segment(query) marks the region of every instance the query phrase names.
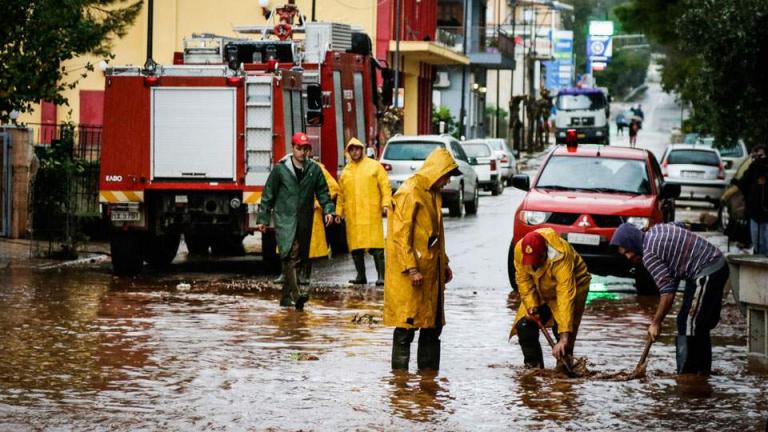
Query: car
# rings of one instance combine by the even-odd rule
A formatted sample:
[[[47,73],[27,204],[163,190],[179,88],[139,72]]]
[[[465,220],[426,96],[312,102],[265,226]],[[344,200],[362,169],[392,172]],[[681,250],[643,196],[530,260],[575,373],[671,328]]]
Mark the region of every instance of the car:
[[[501,165],[499,157],[489,144],[482,142],[463,142],[461,145],[467,155],[472,166],[477,174],[480,187],[485,191],[489,191],[495,196],[502,194],[504,189],[504,181],[501,177],[500,172]]]
[[[736,173],[737,169],[743,162],[749,158],[749,153],[744,142],[740,139],[734,144],[727,146],[716,145],[713,137],[704,137],[699,139],[693,144],[696,146],[704,146],[717,149],[720,155],[725,171],[725,177],[726,183],[729,183]]]
[[[505,139],[501,138],[483,138],[481,139],[474,139],[463,141],[467,143],[484,142],[490,145],[493,149],[500,157],[500,161],[502,169],[502,177],[504,180],[506,186],[512,186],[512,177],[518,173],[517,164],[517,159],[520,151],[511,149]]]
[[[396,135],[388,141],[382,153],[380,160],[384,168],[388,172],[391,189],[394,193],[404,181],[420,168],[423,162],[432,151],[439,147],[447,149],[458,165],[463,175],[451,177],[450,183],[441,191],[443,208],[448,208],[450,216],[459,217],[465,212],[469,214],[476,214],[479,206],[479,191],[480,187],[477,174],[470,164],[469,158],[458,141],[450,135]]]
[[[718,151],[710,147],[693,144],[670,144],[666,149],[661,159],[662,174],[667,182],[677,184],[681,186],[680,200],[706,201],[711,203],[717,208],[726,185],[725,169]]]
[[[635,268],[609,245],[618,225],[627,222],[644,229],[656,224],[675,221],[675,201],[681,186],[664,181],[658,162],[652,153],[644,149],[587,145],[580,145],[574,148],[559,146],[550,151],[532,181],[527,175],[515,175],[513,186],[527,192],[515,213],[513,239],[508,252],[508,272],[511,285],[516,290],[514,262],[514,246],[524,236],[535,229],[547,227],[554,229],[583,257],[591,274],[633,277],[639,294],[652,294],[658,292],[649,274],[641,268]]]

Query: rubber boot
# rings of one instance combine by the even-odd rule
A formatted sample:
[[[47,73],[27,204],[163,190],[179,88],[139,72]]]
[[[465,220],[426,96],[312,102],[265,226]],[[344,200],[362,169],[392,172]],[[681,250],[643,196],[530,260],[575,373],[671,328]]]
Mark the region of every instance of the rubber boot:
[[[301,270],[299,277],[299,285],[309,285],[311,280],[312,266],[312,261],[307,261],[309,262],[304,263]]]
[[[426,330],[433,330],[431,329],[423,329],[420,331],[417,357],[417,363],[419,371],[428,370],[438,371],[440,364],[441,343],[438,336],[435,334],[425,333]]]
[[[293,307],[294,303],[291,297],[290,289],[287,284],[283,283],[282,294],[282,296],[280,302],[280,306],[283,307]]]
[[[393,335],[393,341],[391,359],[391,368],[394,370],[403,370],[407,371],[408,369],[410,358],[410,348],[414,332],[403,328],[395,328]]]
[[[356,271],[356,275],[355,279],[349,280],[349,283],[354,284],[366,284],[367,282],[365,271],[364,250],[360,249],[351,252],[351,253]]]
[[[299,311],[303,311],[305,303],[309,300],[309,294],[305,292],[301,292],[298,297],[295,303],[295,309]]]
[[[273,279],[273,283],[277,284],[281,284],[283,283],[285,279],[283,274],[281,273],[277,278]]]
[[[539,341],[539,327],[533,322],[524,318],[518,324],[518,338],[524,357],[524,364],[526,368],[544,368],[543,354],[540,342]]]
[[[376,286],[384,286],[385,262],[384,252],[383,249],[375,249],[370,252],[374,259],[375,266],[377,273],[377,279],[375,283]]]

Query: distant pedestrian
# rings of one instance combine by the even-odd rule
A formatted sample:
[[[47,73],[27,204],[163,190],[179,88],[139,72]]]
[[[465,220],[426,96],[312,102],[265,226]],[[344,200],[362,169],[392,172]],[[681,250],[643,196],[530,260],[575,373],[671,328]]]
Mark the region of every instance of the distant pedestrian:
[[[629,143],[632,148],[636,147],[637,141],[637,135],[640,128],[638,119],[633,118],[630,122],[629,127]]]
[[[624,128],[626,125],[626,117],[623,113],[619,113],[616,118],[617,136],[623,136],[624,134]]]
[[[765,145],[756,145],[752,151],[752,161],[743,176],[736,183],[745,198],[745,212],[750,222],[750,229],[754,253],[760,255],[768,255],[768,159]]]
[[[262,194],[257,229],[263,233],[274,216],[277,242],[281,258],[284,278],[282,294],[280,305],[284,307],[294,306],[298,310],[302,310],[309,297],[305,291],[300,290],[297,278],[297,272],[300,262],[307,262],[312,230],[313,204],[315,195],[323,209],[325,224],[330,225],[334,219],[335,206],[330,197],[327,184],[319,165],[305,156],[312,150],[308,136],[301,131],[292,136],[292,152],[280,160],[273,168],[268,178]]]
[[[308,285],[310,283],[312,268],[312,260],[320,258],[328,258],[331,252],[327,239],[325,229],[325,224],[323,220],[323,210],[316,197],[314,201],[313,221],[309,255],[307,262],[303,263],[299,279],[300,283]],[[320,168],[327,183],[331,200],[335,202],[337,200],[340,190],[339,185],[321,162],[315,161]],[[310,150],[309,157],[313,156]]]
[[[616,230],[610,245],[618,247],[618,253],[626,257],[631,263],[644,266],[650,274],[659,290],[660,296],[658,307],[648,330],[648,337],[655,341],[660,334],[663,321],[670,310],[680,281],[686,280],[683,300],[677,319],[676,357],[678,374],[693,373],[708,375],[711,370],[712,354],[710,332],[719,322],[724,287],[729,277],[729,270],[723,255],[719,249],[702,237],[674,223],[653,225],[646,233],[629,223],[624,223]]]
[[[445,324],[444,311],[444,300],[445,286],[453,277],[446,254],[440,190],[448,184],[452,175],[461,175],[458,165],[446,149],[437,147],[427,158],[419,170],[405,181],[393,197],[392,211],[388,218],[388,233],[386,246],[387,260],[384,296],[384,325],[394,326],[391,366],[393,370],[408,370],[410,355],[410,347],[417,329],[420,333],[418,344],[418,369],[438,371],[440,363],[440,333]]]
[[[539,340],[540,331],[536,320],[546,327],[553,327],[553,331],[558,341],[552,351],[553,356],[559,361],[565,361],[566,356],[572,356],[580,322],[583,314],[591,277],[582,258],[567,241],[551,228],[541,228],[526,234],[515,246],[514,257],[515,275],[521,301],[510,336],[517,334],[523,354],[525,366],[529,368],[544,368],[542,349]]]
[[[376,285],[383,286],[385,265],[384,249],[385,245],[382,218],[391,206],[392,194],[387,173],[379,162],[368,157],[365,152],[365,146],[355,138],[351,138],[348,143],[346,149],[350,159],[339,177],[339,184],[341,191],[337,204],[338,217],[345,219],[347,242],[356,270],[356,277],[348,282],[355,284],[366,284],[365,255],[366,250],[372,255],[377,273]]]

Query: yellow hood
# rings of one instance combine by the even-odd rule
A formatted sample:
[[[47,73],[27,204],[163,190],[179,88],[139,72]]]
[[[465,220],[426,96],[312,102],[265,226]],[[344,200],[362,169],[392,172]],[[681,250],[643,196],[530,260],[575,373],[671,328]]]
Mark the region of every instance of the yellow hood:
[[[345,148],[346,152],[347,150],[348,152],[350,147],[355,146],[359,147],[363,149],[365,155],[365,146],[362,142],[355,138],[351,138],[348,142]]]
[[[459,167],[449,152],[444,148],[438,147],[428,156],[421,167],[416,173],[415,175],[422,177],[426,180],[427,188],[431,188],[441,177]]]

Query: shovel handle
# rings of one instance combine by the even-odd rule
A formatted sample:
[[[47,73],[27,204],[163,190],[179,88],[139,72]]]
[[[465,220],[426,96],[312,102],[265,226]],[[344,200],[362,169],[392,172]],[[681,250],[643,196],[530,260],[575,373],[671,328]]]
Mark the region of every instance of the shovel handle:
[[[535,316],[529,315],[529,318],[532,319],[543,333],[549,344],[551,348],[554,348],[555,343],[547,328],[543,325],[539,318]],[[571,364],[571,360],[570,355],[566,354],[563,359],[563,363],[566,369],[567,373],[569,377],[575,377],[576,375]]]
[[[650,349],[652,344],[653,344],[653,341],[649,336],[646,340],[645,346],[643,352],[636,368],[636,369],[640,367],[646,360],[649,354]]]

